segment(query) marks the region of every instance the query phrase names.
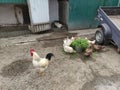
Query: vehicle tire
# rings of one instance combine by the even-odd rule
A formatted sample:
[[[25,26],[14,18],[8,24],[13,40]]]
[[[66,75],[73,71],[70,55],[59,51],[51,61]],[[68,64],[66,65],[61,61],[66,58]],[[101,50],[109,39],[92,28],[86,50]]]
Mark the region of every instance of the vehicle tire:
[[[104,34],[103,30],[97,30],[95,34],[95,37],[96,43],[101,44],[105,43],[104,42]]]

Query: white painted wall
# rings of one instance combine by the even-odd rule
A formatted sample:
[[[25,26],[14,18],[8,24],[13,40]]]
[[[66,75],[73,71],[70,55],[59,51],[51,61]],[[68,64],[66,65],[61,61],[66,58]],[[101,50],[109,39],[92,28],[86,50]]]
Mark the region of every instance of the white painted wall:
[[[18,24],[18,22],[15,15],[14,5],[0,4],[0,25],[7,25]],[[21,14],[17,14],[19,18],[18,20],[20,20],[21,25],[23,22],[23,18],[22,14],[20,15]]]

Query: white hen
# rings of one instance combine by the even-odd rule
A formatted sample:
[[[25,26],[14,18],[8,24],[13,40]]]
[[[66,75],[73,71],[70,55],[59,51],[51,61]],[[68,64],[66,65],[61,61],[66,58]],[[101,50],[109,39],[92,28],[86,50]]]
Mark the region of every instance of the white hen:
[[[76,39],[73,37],[69,38],[69,37],[65,38],[63,41],[63,45],[68,46],[72,45],[70,44]]]
[[[95,44],[95,40],[92,41],[90,40],[86,37],[84,38],[88,41],[89,45],[94,44]]]
[[[65,52],[70,53],[75,53],[76,52],[73,48],[69,46],[63,45],[63,48]]]
[[[76,39],[73,37],[71,37],[71,39],[67,37],[67,39],[66,37],[63,41],[63,48],[65,52],[70,53],[75,53],[76,52],[71,46],[70,48],[71,43]]]

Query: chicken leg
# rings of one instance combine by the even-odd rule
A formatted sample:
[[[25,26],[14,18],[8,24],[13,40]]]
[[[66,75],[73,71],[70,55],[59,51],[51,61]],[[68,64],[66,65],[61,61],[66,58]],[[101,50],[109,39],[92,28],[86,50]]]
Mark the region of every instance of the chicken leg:
[[[40,73],[39,71],[40,76],[45,76],[45,71],[40,69]]]

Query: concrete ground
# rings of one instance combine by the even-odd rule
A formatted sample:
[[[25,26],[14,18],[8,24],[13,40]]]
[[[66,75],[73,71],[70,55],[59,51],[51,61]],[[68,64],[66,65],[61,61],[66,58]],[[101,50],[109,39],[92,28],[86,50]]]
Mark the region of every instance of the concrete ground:
[[[120,60],[120,55],[116,52],[115,47],[110,46],[106,46],[106,48],[102,51],[93,53],[92,57],[90,58],[86,58],[79,54],[75,54],[71,55],[69,54],[65,54],[62,47],[63,39],[67,36],[79,36],[83,37],[86,36],[90,38],[94,34],[95,30],[82,30],[80,31],[72,31],[68,32],[64,31],[56,32],[52,32],[41,34],[28,35],[15,37],[4,38],[0,38],[0,90],[120,90]],[[29,52],[30,48],[34,48],[38,53],[41,57],[43,57],[49,52],[51,52],[55,54],[55,58],[54,58],[46,71],[46,75],[41,77],[39,75],[36,69],[32,66],[32,61],[31,63],[32,58],[30,57]]]

